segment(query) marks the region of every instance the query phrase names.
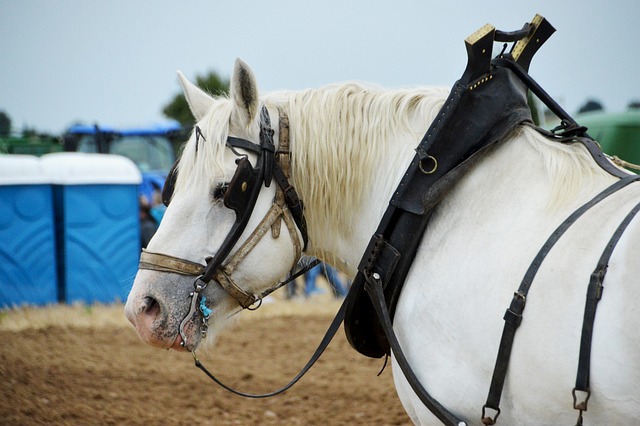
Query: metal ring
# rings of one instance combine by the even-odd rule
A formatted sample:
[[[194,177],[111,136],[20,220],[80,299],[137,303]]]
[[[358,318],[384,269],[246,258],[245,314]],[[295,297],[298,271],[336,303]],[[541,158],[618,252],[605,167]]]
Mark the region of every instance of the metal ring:
[[[246,309],[250,311],[254,311],[261,307],[263,300],[262,296],[261,298],[260,296],[257,301],[250,305],[245,308]],[[256,304],[257,302],[257,306]]]
[[[423,168],[422,161],[424,160],[420,160],[419,165],[420,170],[425,174],[430,174],[434,173],[437,169],[438,165],[438,163],[435,157],[429,155],[429,156],[425,157],[433,162],[433,166],[431,170],[426,170]]]

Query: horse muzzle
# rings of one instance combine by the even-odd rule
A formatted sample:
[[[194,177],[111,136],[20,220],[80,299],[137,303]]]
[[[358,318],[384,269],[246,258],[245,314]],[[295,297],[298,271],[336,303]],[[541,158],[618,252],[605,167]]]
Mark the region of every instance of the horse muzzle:
[[[184,281],[185,277],[175,277],[167,282],[163,281],[163,286],[158,285],[156,273],[149,271],[140,271],[137,278],[137,282],[125,305],[125,316],[134,327],[138,335],[142,341],[153,346],[165,349],[185,349],[190,350],[198,346],[202,338],[200,328],[200,312],[187,316],[190,307],[184,302],[190,298],[191,284],[185,285]],[[185,346],[178,346],[185,341],[189,343]],[[177,287],[185,290],[176,292]],[[168,274],[164,274],[163,280],[166,280]]]

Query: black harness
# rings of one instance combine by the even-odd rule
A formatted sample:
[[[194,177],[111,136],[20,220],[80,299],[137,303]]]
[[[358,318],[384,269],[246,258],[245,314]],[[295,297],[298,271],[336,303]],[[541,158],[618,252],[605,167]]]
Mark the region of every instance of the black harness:
[[[467,67],[417,148],[416,154],[391,199],[388,207],[361,261],[350,291],[319,346],[301,372],[283,388],[266,394],[256,395],[236,391],[223,384],[204,368],[194,354],[196,365],[218,384],[239,395],[256,398],[271,396],[283,392],[299,380],[320,356],[335,334],[343,319],[347,338],[352,347],[367,357],[381,358],[392,352],[413,390],[429,410],[445,424],[459,426],[466,424],[429,395],[411,369],[393,330],[392,321],[399,296],[433,209],[453,186],[488,149],[501,141],[520,124],[533,125],[527,101],[527,90],[531,91],[561,119],[561,126],[552,132],[537,130],[560,143],[582,143],[602,168],[620,179],[570,215],[547,240],[529,268],[505,315],[505,325],[487,401],[482,410],[482,422],[486,425],[494,425],[500,413],[499,404],[515,333],[521,321],[528,291],[540,265],[551,248],[571,225],[590,208],[622,188],[640,179],[616,168],[607,160],[595,141],[526,73],[532,57],[555,30],[543,17],[536,15],[531,23],[514,32],[501,32],[488,24],[465,40],[468,57]],[[246,227],[263,184],[268,187],[273,176],[285,195],[287,204],[307,246],[307,237],[302,204],[274,156],[275,149],[267,111],[264,107],[261,113],[260,145],[230,136],[226,143],[231,149],[242,148],[258,155],[257,167],[253,168],[245,155],[237,160],[238,168],[225,193],[224,204],[236,212],[236,221],[217,254],[205,261],[204,273],[196,280],[206,285],[214,276]],[[582,412],[586,410],[590,394],[589,381],[591,339],[596,308],[602,292],[607,263],[619,238],[640,208],[638,203],[626,217],[613,235],[592,275],[587,294],[576,384],[573,392],[575,409],[579,410],[578,424],[582,425]],[[169,175],[162,195],[166,205],[170,200],[176,176],[176,164]],[[502,52],[493,60],[491,54],[494,41],[515,43],[509,53]],[[487,409],[495,410],[493,417],[487,414]],[[196,138],[202,137],[196,127]],[[587,396],[579,399],[581,391]]]
[[[538,131],[561,143],[582,143],[602,169],[621,179],[573,213],[552,235],[535,258],[505,315],[505,326],[487,401],[482,410],[482,423],[488,425],[494,424],[500,412],[499,403],[516,329],[521,321],[528,290],[539,267],[550,249],[575,220],[594,205],[640,177],[623,172],[608,162],[595,141],[528,75],[527,69],[534,54],[555,30],[545,19],[538,15],[520,31],[509,33],[497,31],[492,26],[485,26],[466,40],[468,65],[460,80],[455,84],[448,98],[417,148],[415,157],[394,194],[376,232],[373,236],[362,259],[348,299],[345,317],[345,332],[352,347],[364,355],[376,358],[387,356],[392,352],[412,389],[429,410],[447,426],[467,424],[447,410],[426,391],[412,370],[393,331],[392,321],[399,295],[429,221],[432,210],[446,193],[489,147],[499,142],[519,124],[532,125],[526,94],[528,88],[561,119],[561,126],[554,132]],[[577,382],[574,391],[574,406],[579,412],[578,424],[582,424],[582,412],[586,410],[590,392],[588,384],[589,358],[595,309],[601,294],[606,265],[616,243],[640,207],[636,206],[620,225],[603,254],[589,286],[583,326]],[[491,61],[491,48],[494,41],[515,42],[510,53],[503,52]],[[586,399],[578,401],[576,394],[579,390],[586,392]],[[489,408],[495,410],[493,418],[486,413]]]
[[[143,250],[140,260],[140,268],[195,276],[194,291],[190,293],[190,309],[180,324],[179,332],[183,340],[181,345],[192,352],[196,348],[186,343],[185,325],[199,317],[201,322],[200,329],[202,337],[206,336],[211,309],[207,305],[203,291],[213,279],[243,308],[248,309],[257,303],[259,307],[263,297],[295,278],[296,274],[287,281],[277,283],[264,292],[258,295],[246,291],[235,283],[231,276],[236,267],[262,238],[270,228],[275,239],[280,235],[281,218],[288,228],[296,254],[293,270],[308,242],[306,223],[303,213],[303,205],[288,179],[289,166],[288,119],[279,108],[280,130],[280,150],[276,153],[268,110],[263,106],[260,116],[259,145],[241,138],[227,137],[226,144],[237,157],[237,168],[230,182],[217,189],[223,196],[224,205],[235,212],[235,221],[216,254],[205,259],[205,265],[189,260]],[[263,185],[269,187],[273,178],[277,184],[276,195],[270,209],[260,223],[234,255],[230,257],[231,251],[243,233],[249,221]],[[163,201],[168,207],[173,194],[179,166],[177,161],[168,175],[162,194]],[[246,154],[242,154],[236,149],[242,149],[256,154],[258,160],[254,169]],[[197,154],[201,139],[205,140],[198,126],[195,127],[195,149]],[[297,229],[301,233],[302,245],[298,239]]]
[[[539,251],[524,276],[518,289],[514,294],[512,301],[504,316],[505,323],[487,401],[482,410],[482,420],[485,425],[494,425],[500,413],[499,404],[509,362],[510,355],[516,331],[522,320],[528,292],[542,263],[554,245],[571,225],[586,212],[594,206],[619,190],[640,179],[640,175],[630,175],[619,180],[601,192],[570,215],[550,236]],[[584,318],[576,386],[572,392],[574,400],[574,408],[580,411],[578,424],[582,424],[582,412],[587,410],[587,402],[590,395],[589,378],[591,339],[595,317],[596,306],[602,294],[602,284],[606,271],[608,261],[618,240],[640,207],[640,204],[634,207],[615,232],[604,251],[592,275],[587,293],[587,301]],[[582,401],[577,401],[577,391],[586,392],[586,396]],[[494,417],[488,416],[487,407],[495,411]]]
[[[246,227],[251,216],[256,202],[263,185],[269,187],[273,178],[284,193],[285,201],[301,233],[305,248],[308,241],[307,228],[303,212],[303,204],[275,156],[284,154],[276,151],[273,140],[274,132],[271,126],[268,110],[264,106],[261,110],[259,144],[240,138],[229,136],[226,143],[239,157],[235,162],[238,166],[226,189],[224,196],[224,205],[236,212],[236,220],[232,228],[219,249],[213,257],[207,259],[207,265],[201,281],[209,282],[226,257],[227,257]],[[164,204],[168,206],[174,191],[179,160],[171,168],[162,191],[162,199]],[[235,149],[243,149],[258,155],[255,169],[246,155],[239,154]],[[197,151],[200,138],[204,139],[200,129],[195,127]]]

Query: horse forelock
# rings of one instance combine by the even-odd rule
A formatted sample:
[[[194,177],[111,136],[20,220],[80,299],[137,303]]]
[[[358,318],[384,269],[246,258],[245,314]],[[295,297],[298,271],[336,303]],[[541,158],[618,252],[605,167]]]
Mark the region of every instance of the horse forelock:
[[[176,193],[186,190],[195,184],[228,178],[224,173],[224,155],[227,138],[230,132],[230,118],[233,111],[233,104],[231,100],[224,98],[219,98],[215,106],[197,123],[184,147],[178,166],[178,177],[175,188]],[[198,133],[195,128],[199,129]]]

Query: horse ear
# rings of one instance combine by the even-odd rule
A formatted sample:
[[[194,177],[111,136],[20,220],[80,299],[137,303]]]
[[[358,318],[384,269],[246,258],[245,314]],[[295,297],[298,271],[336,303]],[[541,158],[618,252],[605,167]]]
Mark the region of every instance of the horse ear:
[[[258,92],[257,83],[254,74],[246,63],[238,57],[235,62],[234,70],[230,90],[231,96],[247,124],[250,123],[257,113],[258,105]]]
[[[188,80],[181,71],[177,71],[178,77],[188,104],[191,111],[196,121],[200,121],[208,111],[215,101],[215,100],[201,89]]]

